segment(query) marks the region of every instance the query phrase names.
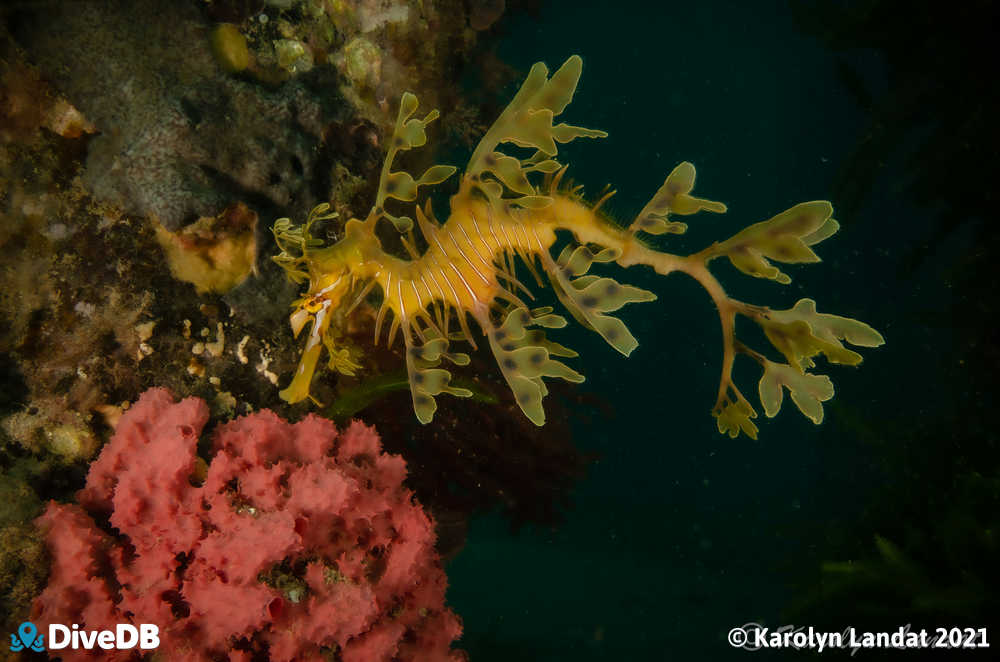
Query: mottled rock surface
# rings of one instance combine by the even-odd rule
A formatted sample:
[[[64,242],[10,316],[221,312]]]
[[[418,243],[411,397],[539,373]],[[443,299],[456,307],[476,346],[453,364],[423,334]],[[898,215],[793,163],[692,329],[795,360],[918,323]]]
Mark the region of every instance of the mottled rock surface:
[[[324,121],[337,116],[336,84],[323,84],[319,79],[334,76],[330,69],[271,88],[227,74],[213,57],[210,44],[210,25],[194,6],[143,0],[125,3],[72,3],[38,15],[19,27],[17,37],[44,74],[101,132],[90,142],[82,180],[95,197],[120,206],[129,213],[156,217],[170,230],[203,216],[211,216],[236,200],[259,206],[273,205],[293,214],[304,213],[316,202],[307,187],[317,163]]]

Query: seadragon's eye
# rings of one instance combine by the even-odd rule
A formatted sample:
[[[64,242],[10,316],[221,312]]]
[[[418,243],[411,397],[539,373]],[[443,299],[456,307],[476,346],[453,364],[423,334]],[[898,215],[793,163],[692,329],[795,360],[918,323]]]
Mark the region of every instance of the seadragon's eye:
[[[314,314],[324,307],[328,300],[325,296],[318,295],[311,298],[307,301],[303,303],[302,308],[308,312]]]

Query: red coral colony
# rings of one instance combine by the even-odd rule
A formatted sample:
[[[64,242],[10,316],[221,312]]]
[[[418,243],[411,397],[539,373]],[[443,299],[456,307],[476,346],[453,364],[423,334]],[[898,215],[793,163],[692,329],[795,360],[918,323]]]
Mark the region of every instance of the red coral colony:
[[[88,630],[113,629],[117,623],[158,624],[161,653],[178,660],[290,660],[333,659],[334,650],[344,662],[392,660],[462,660],[465,655],[449,647],[462,631],[458,617],[443,606],[447,580],[437,557],[433,522],[404,486],[407,465],[401,457],[382,453],[376,431],[356,421],[339,434],[332,422],[312,415],[293,425],[267,410],[221,425],[213,435],[211,461],[206,465],[197,454],[198,437],[210,414],[204,402],[194,397],[175,403],[170,391],[152,388],[122,418],[113,437],[92,466],[78,506],[51,503],[39,519],[53,558],[49,585],[34,604],[32,618],[42,631],[51,623],[75,623]],[[126,659],[137,651],[65,650],[58,651],[66,661],[98,654],[109,659]],[[118,535],[109,535],[95,522],[109,522]]]

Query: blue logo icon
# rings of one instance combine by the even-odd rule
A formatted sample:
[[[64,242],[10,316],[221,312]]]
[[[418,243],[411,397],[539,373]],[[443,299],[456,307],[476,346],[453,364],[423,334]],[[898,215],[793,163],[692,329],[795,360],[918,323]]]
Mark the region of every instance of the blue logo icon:
[[[43,641],[45,635],[39,635],[36,626],[30,622],[24,622],[19,626],[17,635],[11,634],[12,642],[9,650],[16,652],[26,649],[26,648],[37,652],[43,652],[45,649]]]

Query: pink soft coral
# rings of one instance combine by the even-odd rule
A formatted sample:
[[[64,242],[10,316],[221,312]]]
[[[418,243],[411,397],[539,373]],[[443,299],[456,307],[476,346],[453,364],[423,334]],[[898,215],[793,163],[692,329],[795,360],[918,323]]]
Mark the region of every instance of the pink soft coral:
[[[205,403],[192,397],[177,403],[166,389],[151,389],[122,418],[114,436],[90,469],[86,487],[79,493],[80,506],[51,503],[37,522],[45,529],[52,556],[51,582],[33,606],[35,624],[78,623],[85,629],[107,629],[120,622],[153,623],[160,627],[159,659],[185,660],[233,659],[307,660],[320,658],[325,650],[338,649],[344,662],[461,660],[465,656],[449,647],[462,631],[458,618],[444,606],[446,580],[434,548],[434,524],[402,483],[407,467],[400,457],[383,454],[375,431],[356,422],[339,434],[331,422],[312,415],[294,426],[267,410],[223,425],[214,432],[213,455],[206,469],[196,454],[199,435],[209,416]],[[90,515],[107,516],[118,537],[102,532]],[[59,651],[64,660],[86,659],[87,651]]]

